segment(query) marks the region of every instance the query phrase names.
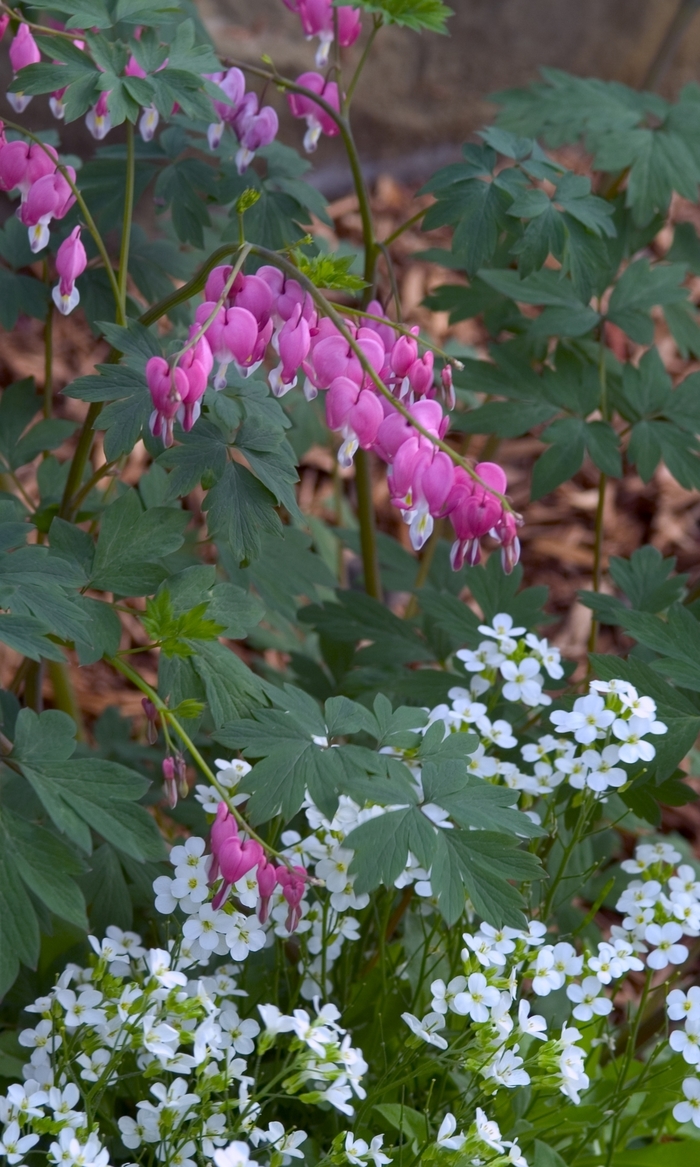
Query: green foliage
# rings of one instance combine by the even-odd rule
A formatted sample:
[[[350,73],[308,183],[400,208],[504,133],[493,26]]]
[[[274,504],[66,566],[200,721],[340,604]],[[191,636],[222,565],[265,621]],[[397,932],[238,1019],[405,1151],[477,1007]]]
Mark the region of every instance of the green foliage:
[[[350,269],[354,262],[354,256],[325,254],[309,257],[297,250],[294,257],[299,270],[317,287],[332,290],[358,291],[366,286],[365,281],[351,273]]]
[[[357,6],[378,16],[384,24],[395,24],[420,32],[424,30],[447,35],[446,21],[454,12],[440,0],[358,0]],[[341,0],[334,0],[338,4]]]

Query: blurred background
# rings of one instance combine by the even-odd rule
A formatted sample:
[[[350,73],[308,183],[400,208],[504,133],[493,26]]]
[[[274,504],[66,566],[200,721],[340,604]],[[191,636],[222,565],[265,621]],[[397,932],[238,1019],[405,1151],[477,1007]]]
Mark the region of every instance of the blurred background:
[[[700,79],[700,0],[448,0],[455,14],[449,21],[450,36],[421,35],[399,28],[385,29],[375,45],[354,102],[355,137],[371,178],[386,172],[403,181],[420,181],[453,156],[467,136],[495,114],[487,97],[500,89],[524,85],[536,79],[542,66],[642,87],[646,84],[671,98],[686,83]],[[299,35],[299,19],[278,0],[198,0],[197,9],[220,53],[255,62],[266,52],[285,76],[313,68],[313,50]],[[346,192],[350,185],[339,142],[325,139],[313,161],[321,172],[316,181],[332,198]],[[363,38],[346,54],[348,66],[359,58],[364,42]],[[285,130],[283,140],[295,140]]]

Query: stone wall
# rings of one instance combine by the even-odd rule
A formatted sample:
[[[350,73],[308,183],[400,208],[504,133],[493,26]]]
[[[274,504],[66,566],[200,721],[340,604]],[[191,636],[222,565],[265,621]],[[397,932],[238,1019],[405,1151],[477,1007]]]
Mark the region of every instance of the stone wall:
[[[458,143],[494,114],[485,97],[498,89],[525,84],[536,77],[540,66],[550,66],[638,86],[677,8],[678,0],[448,0],[454,10],[449,38],[394,28],[384,30],[374,49],[355,102],[355,127],[359,146],[364,158],[387,159],[443,143]],[[298,19],[278,0],[198,0],[197,7],[220,52],[256,63],[264,52],[270,54],[280,70],[289,74],[313,67],[314,49],[301,38]],[[697,14],[660,90],[671,96],[681,85],[697,77],[700,63],[700,18]],[[321,164],[335,159],[334,143],[325,143],[317,158]],[[362,41],[347,53],[350,66],[359,55]],[[278,110],[283,103],[274,97]]]

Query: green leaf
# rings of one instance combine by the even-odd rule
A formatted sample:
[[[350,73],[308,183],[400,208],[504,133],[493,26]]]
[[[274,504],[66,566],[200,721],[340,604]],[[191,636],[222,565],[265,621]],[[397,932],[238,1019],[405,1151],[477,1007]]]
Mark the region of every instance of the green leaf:
[[[462,827],[496,831],[500,830],[525,838],[541,837],[545,832],[520,811],[512,809],[518,802],[518,792],[488,784],[481,779],[470,776],[465,761],[445,759],[438,762],[426,761],[422,770],[422,782],[426,800],[437,804],[449,812],[452,818]],[[462,735],[453,733],[452,738],[459,739]]]
[[[544,873],[536,857],[517,848],[517,841],[511,836],[482,831],[458,832],[460,831],[440,832],[440,836],[453,851],[467,892],[478,914],[497,928],[506,924],[519,929],[523,926],[524,899],[508,880],[530,881],[543,879]]]
[[[156,596],[148,600],[142,622],[151,639],[160,643],[161,649],[167,656],[191,656],[193,651],[190,645],[184,642],[187,638],[197,640],[216,640],[224,630],[224,626],[206,617],[209,606],[208,599],[187,611],[176,613],[168,590],[161,588]]]
[[[436,832],[425,816],[415,806],[391,811],[369,820],[354,828],[347,837],[344,845],[355,852],[349,871],[356,874],[355,889],[359,894],[373,890],[381,884],[391,888],[395,880],[405,868],[409,850],[414,854],[422,866],[429,868],[435,851],[436,843]]]
[[[184,539],[184,530],[189,520],[187,512],[178,509],[157,507],[144,511],[134,490],[129,490],[104,510],[92,573],[92,587],[121,594],[147,594],[154,591],[167,573],[159,562],[161,558],[178,550]]]
[[[453,10],[448,7],[440,0],[357,0],[356,7],[381,16],[383,24],[394,24],[408,28],[418,32],[425,30],[447,35],[446,21],[453,14]],[[338,4],[341,0],[334,0]]]
[[[565,1160],[552,1148],[539,1140],[535,1140],[535,1155],[533,1167],[567,1167]]]
[[[88,929],[84,900],[79,888],[72,877],[80,874],[86,869],[81,861],[77,861],[72,851],[51,832],[16,815],[7,809],[3,809],[0,825],[4,838],[3,846],[7,849],[21,877],[28,889],[56,915],[82,929]]]
[[[309,258],[300,251],[295,251],[294,259],[302,274],[306,276],[316,287],[335,290],[360,291],[367,285],[362,278],[351,273],[350,269],[355,261],[355,255],[347,255],[323,254]]]
[[[73,719],[63,712],[56,710],[47,710],[38,715],[33,710],[26,708],[21,710],[17,718],[12,758],[32,766],[54,761],[61,762],[67,761],[75,751],[77,730]]]
[[[649,344],[653,343],[654,330],[650,313],[653,306],[679,303],[687,299],[687,290],[681,285],[686,271],[682,264],[658,265],[652,268],[645,258],[628,265],[614,288],[608,307],[608,318],[638,343]]]
[[[274,508],[276,504],[275,496],[244,467],[234,462],[228,462],[220,480],[208,493],[202,508],[207,512],[209,528],[212,537],[223,542],[237,563],[255,558],[260,554],[262,534],[282,535],[282,523]]]
[[[610,477],[617,478],[622,478],[622,462],[619,447],[618,435],[608,422],[600,421],[586,422],[584,433],[585,445],[592,460],[601,471]]]
[[[9,852],[3,847],[0,851],[0,993],[4,993],[13,983],[19,969],[19,961],[31,968],[35,968],[38,960],[40,939],[37,917],[29,897]]]
[[[571,478],[580,468],[583,461],[585,445],[586,424],[571,418],[554,423],[542,434],[542,439],[553,442],[549,449],[539,456],[533,469],[531,495],[533,500],[548,494],[563,482]]]
[[[253,709],[265,703],[265,686],[232,650],[217,642],[189,641],[193,652],[193,664],[204,685],[211,714],[217,728],[249,714]]]

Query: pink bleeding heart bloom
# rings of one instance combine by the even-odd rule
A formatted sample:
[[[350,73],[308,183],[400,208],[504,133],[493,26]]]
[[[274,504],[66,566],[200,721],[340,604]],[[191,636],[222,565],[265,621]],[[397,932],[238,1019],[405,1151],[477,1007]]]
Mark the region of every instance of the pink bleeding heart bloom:
[[[178,800],[178,790],[175,763],[173,757],[166,757],[162,763],[162,771],[164,782],[165,793],[169,808],[173,809],[177,806]]]
[[[56,172],[45,175],[32,184],[18,212],[19,219],[29,230],[29,239],[31,250],[36,253],[44,248],[48,242],[49,236],[48,226],[52,219],[62,219],[75,201],[75,196],[69,183],[62,173]],[[74,183],[76,171],[71,167],[65,167],[66,171]]]
[[[182,354],[178,362],[178,367],[184,371],[188,382],[188,391],[182,399],[182,403],[177,415],[180,422],[186,433],[190,431],[200,415],[201,409],[201,400],[206,390],[208,377],[213,365],[213,357],[206,337],[202,337],[193,348],[188,350]]]
[[[31,145],[20,140],[5,142],[4,137],[0,143],[0,190],[7,191],[18,188],[24,198],[34,182],[40,178],[55,171],[58,155],[52,146],[43,147],[36,143]]]
[[[22,69],[30,65],[38,63],[41,59],[40,51],[27,24],[21,23],[9,49],[9,56],[15,78]],[[19,92],[8,92],[6,96],[9,103],[17,114],[23,112],[32,100],[32,96]],[[3,33],[8,25],[4,24]]]
[[[456,402],[456,398],[453,383],[453,379],[452,366],[446,362],[441,371],[441,381],[445,396],[445,401],[447,408],[451,410],[455,408]]]
[[[330,47],[334,39],[335,27],[334,14],[337,14],[338,32],[338,39],[341,47],[349,47],[355,42],[361,31],[361,20],[359,10],[345,6],[334,9],[330,0],[299,0],[293,9],[300,17],[304,34],[308,39],[319,37],[319,47],[316,54],[315,64],[319,68],[325,68],[328,61]]]
[[[74,281],[85,271],[87,264],[87,255],[81,240],[81,227],[77,226],[59,247],[56,257],[56,269],[60,278],[59,282],[52,290],[53,301],[59,311],[63,315],[67,315],[76,307],[80,300],[80,295]]]
[[[282,295],[285,283],[285,278],[280,269],[270,265],[263,265],[256,271],[256,276],[264,281],[269,286],[273,296],[273,305],[277,298]]]
[[[222,801],[217,806],[216,816],[210,830],[210,847],[212,854],[208,875],[209,884],[213,885],[219,875],[219,855],[221,847],[227,839],[238,835],[238,827],[235,819],[226,803]]]
[[[269,905],[272,894],[277,883],[277,872],[274,866],[264,858],[258,865],[256,874],[259,894],[260,896],[260,904],[258,910],[258,917],[261,922],[265,923],[269,914]]]
[[[368,314],[380,317],[388,322],[385,324],[372,320],[366,320],[366,327],[378,334],[382,342],[387,353],[390,353],[394,345],[396,338],[395,332],[379,301],[373,300],[368,304],[367,309]]]
[[[154,406],[149,423],[151,431],[155,437],[162,437],[164,445],[169,448],[173,442],[173,422],[182,403],[187,397],[189,392],[189,384],[185,371],[177,366],[171,369],[165,358],[154,356],[146,364],[146,379]]]
[[[254,159],[257,150],[271,143],[277,135],[279,124],[277,113],[271,106],[266,106],[259,110],[259,102],[255,93],[247,93],[233,116],[232,122],[240,143],[240,148],[236,155],[237,172],[242,175]]]
[[[235,292],[235,306],[244,308],[251,312],[256,319],[259,328],[264,328],[270,320],[273,306],[273,292],[266,280],[257,275],[247,275],[242,278],[240,289]]]
[[[502,469],[496,463],[478,463],[474,470],[486,488],[468,477],[460,467],[455,471],[455,486],[449,496],[446,505],[457,538],[450,553],[453,569],[458,570],[466,560],[472,566],[480,561],[480,539],[501,523],[504,515],[502,503],[491,490],[503,494],[507,486],[507,479]]]
[[[10,18],[9,14],[6,13],[0,16],[0,41],[4,36],[4,34],[9,24]]]
[[[237,835],[224,840],[219,850],[219,862],[222,878],[222,884],[212,902],[212,908],[217,911],[226,899],[231,887],[249,871],[260,864],[265,858],[263,848],[257,841],[249,839],[242,843]]]
[[[426,396],[433,387],[434,373],[434,356],[432,351],[427,351],[422,358],[416,359],[407,371],[407,378],[413,393],[418,398]]]
[[[293,933],[298,926],[301,918],[301,905],[308,877],[305,867],[297,865],[291,868],[280,866],[276,869],[277,880],[282,889],[284,898],[288,904],[290,909],[285,923],[288,932]]]
[[[344,440],[338,453],[339,464],[344,467],[351,465],[358,446],[366,450],[373,445],[384,416],[381,403],[371,389],[363,389],[354,381],[347,377],[337,377],[331,385],[326,398],[326,414],[329,427],[342,433]]]
[[[102,140],[111,129],[111,117],[109,111],[108,104],[109,92],[103,90],[97,102],[88,112],[85,119],[86,126],[93,137],[98,140]]]
[[[415,339],[406,335],[402,335],[395,342],[390,354],[390,363],[391,369],[401,381],[407,378],[409,371],[418,357],[418,345]],[[406,395],[401,392],[401,396]]]
[[[207,76],[207,79],[212,81],[218,86],[226,100],[220,100],[212,99],[212,104],[215,112],[218,116],[217,120],[209,125],[207,135],[210,149],[215,150],[219,146],[226,124],[233,124],[236,113],[245,96],[245,78],[241,71],[235,67],[224,72]]]
[[[279,334],[278,341],[280,364],[270,372],[268,380],[274,396],[280,398],[296,385],[298,370],[308,355],[310,347],[310,333],[309,324],[302,314],[302,306],[298,303],[294,313],[284,324]]]
[[[205,300],[215,303],[219,301],[230,278],[233,269],[231,265],[222,265],[214,268],[208,276],[205,286]],[[236,293],[242,289],[245,278],[242,273],[238,273],[231,286],[224,301],[224,307],[233,306]]]
[[[297,93],[289,93],[286,98],[293,117],[304,118],[307,124],[307,131],[304,137],[304,149],[309,153],[315,150],[322,132],[331,137],[338,135],[340,131],[336,121],[331,117],[330,113],[309,96]],[[307,72],[299,76],[296,83],[318,95],[334,110],[339,113],[340,109],[340,99],[337,83],[325,80],[319,73]]]
[[[258,326],[255,317],[247,309],[234,306],[226,309],[221,308],[205,333],[213,356],[220,364],[214,383],[214,388],[218,390],[225,388],[228,365],[233,362],[243,375],[249,375],[259,363],[256,354],[258,339]],[[215,304],[207,301],[197,309],[195,320],[200,326],[204,324],[215,308]]]

